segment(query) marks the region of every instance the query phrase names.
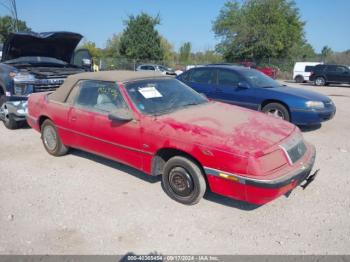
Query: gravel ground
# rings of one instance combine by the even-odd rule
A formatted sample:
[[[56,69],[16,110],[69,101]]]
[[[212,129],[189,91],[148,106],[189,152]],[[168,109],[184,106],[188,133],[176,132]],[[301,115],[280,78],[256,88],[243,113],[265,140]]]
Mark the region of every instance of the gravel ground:
[[[350,87],[324,87],[320,88],[299,84],[298,87],[317,91],[329,95],[337,105],[337,113],[334,119],[323,124],[321,128],[304,130],[304,136],[316,146],[318,153],[315,166],[321,170],[316,180],[305,190],[298,188],[287,198],[283,196],[268,204],[258,208],[209,193],[197,206],[184,206],[173,201],[163,192],[159,178],[152,178],[125,166],[90,154],[75,150],[67,156],[56,158],[47,154],[42,145],[39,134],[28,128],[12,131],[7,130],[0,124],[0,254],[125,254],[129,252],[140,254],[158,253],[169,254],[350,254],[350,146],[350,120]]]

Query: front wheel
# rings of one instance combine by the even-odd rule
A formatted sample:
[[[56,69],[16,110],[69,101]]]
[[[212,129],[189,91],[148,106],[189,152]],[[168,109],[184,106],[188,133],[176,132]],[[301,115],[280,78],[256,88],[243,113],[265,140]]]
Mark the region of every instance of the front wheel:
[[[6,128],[13,130],[19,128],[19,122],[17,122],[14,118],[14,116],[9,113],[8,109],[5,104],[6,100],[6,99],[5,95],[0,95],[0,105],[2,117],[1,117]]]
[[[262,112],[263,112],[268,115],[281,119],[282,119],[286,121],[290,121],[290,115],[288,109],[283,105],[279,103],[269,103],[263,107]]]
[[[58,134],[56,127],[51,120],[47,119],[43,123],[41,127],[41,136],[43,144],[47,152],[52,155],[57,156],[62,156],[66,154],[68,152],[69,148],[62,144],[61,140]]]
[[[163,187],[166,193],[173,199],[183,204],[189,205],[193,205],[199,202],[203,196],[206,190],[206,182],[202,171],[198,165],[191,160],[187,158],[179,156],[175,156],[168,160],[165,166],[164,171],[162,178]]]

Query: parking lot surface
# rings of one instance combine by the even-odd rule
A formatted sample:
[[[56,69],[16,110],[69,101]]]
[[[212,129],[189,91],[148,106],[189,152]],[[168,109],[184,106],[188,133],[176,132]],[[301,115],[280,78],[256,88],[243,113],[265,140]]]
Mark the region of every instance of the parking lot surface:
[[[289,197],[282,197],[261,207],[257,207],[242,203],[210,193],[196,206],[185,206],[173,201],[163,192],[159,178],[149,177],[135,170],[118,163],[76,150],[67,156],[56,158],[47,153],[41,143],[40,134],[28,128],[10,131],[0,124],[0,254],[125,254],[129,252],[140,254],[156,253],[161,254],[350,254],[350,87],[338,86],[318,87],[288,83],[288,85],[318,91],[331,97],[337,106],[337,112],[334,119],[325,123],[321,126],[303,130],[305,138],[316,146],[317,154],[315,169],[320,168],[319,174],[315,181],[305,190],[299,187],[291,193]]]

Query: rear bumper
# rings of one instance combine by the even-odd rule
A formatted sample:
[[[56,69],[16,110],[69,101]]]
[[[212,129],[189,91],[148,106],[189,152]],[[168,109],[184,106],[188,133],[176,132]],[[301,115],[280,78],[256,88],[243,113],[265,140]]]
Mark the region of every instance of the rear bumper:
[[[309,144],[309,149],[307,155],[302,160],[295,163],[295,169],[285,174],[273,179],[269,180],[256,179],[239,175],[227,173],[215,169],[205,168],[205,172],[207,176],[210,187],[213,192],[229,197],[240,200],[259,205],[264,204],[292,190],[306,179],[308,178],[314,165],[316,153],[315,148]]]

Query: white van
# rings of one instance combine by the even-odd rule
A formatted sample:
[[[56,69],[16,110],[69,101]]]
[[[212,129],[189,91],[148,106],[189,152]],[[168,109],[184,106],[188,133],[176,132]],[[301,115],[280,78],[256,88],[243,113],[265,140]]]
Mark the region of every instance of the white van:
[[[308,81],[309,81],[309,77],[315,66],[319,64],[324,64],[321,62],[296,62],[294,67],[293,74],[293,79],[298,83],[302,83]]]

